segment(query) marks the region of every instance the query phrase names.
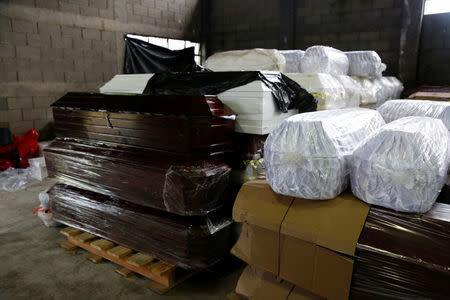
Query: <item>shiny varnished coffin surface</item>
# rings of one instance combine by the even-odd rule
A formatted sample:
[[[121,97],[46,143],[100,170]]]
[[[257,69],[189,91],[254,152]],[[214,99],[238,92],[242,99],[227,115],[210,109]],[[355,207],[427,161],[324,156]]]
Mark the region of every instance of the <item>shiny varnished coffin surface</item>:
[[[436,203],[432,210],[425,214],[415,214],[401,213],[386,209],[375,207],[371,208],[357,245],[352,285],[352,298],[357,299],[448,299],[450,292],[450,204]]]
[[[232,147],[232,134],[234,130],[234,119],[229,117],[235,114],[219,100],[212,96],[176,96],[120,95],[110,95],[87,93],[68,93],[52,105],[55,123],[55,131],[57,136],[62,137],[80,138],[100,141],[111,142],[183,153],[195,151],[200,154],[206,155],[219,152],[230,151]]]
[[[230,232],[231,220],[223,217],[218,214],[213,214],[203,217],[184,217],[137,205],[128,202],[63,184],[58,183],[49,190],[49,194],[54,218],[62,223],[88,232],[112,241],[123,246],[148,254],[155,258],[163,260],[187,269],[200,269],[205,268],[215,263],[230,250]]]
[[[140,205],[151,207],[181,215],[204,215],[223,206],[223,194],[228,183],[230,168],[222,162],[215,159],[198,159],[192,155],[154,150],[114,144],[107,144],[96,142],[57,138],[44,151],[48,172],[50,176],[59,178],[78,186]]]

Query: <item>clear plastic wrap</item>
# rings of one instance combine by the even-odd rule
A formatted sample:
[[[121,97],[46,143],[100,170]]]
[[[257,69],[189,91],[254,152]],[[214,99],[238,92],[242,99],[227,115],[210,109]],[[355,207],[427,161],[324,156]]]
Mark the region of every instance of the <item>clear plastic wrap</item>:
[[[270,134],[265,143],[265,155],[266,177],[270,185],[275,192],[285,195],[309,199],[333,199],[347,187],[349,170],[347,164],[348,157],[360,141],[383,125],[384,121],[378,111],[360,108],[347,108],[349,109],[332,110],[300,114],[289,118]]]
[[[394,93],[392,97],[392,99],[400,99],[401,97],[401,95],[404,89],[404,87],[401,81],[395,77],[393,76],[388,76],[384,78],[388,79],[394,86]]]
[[[341,83],[336,79],[332,75],[323,73],[317,74],[312,74],[298,73],[296,74],[287,74],[287,76],[296,82],[314,96],[318,103],[317,108],[318,110],[322,110],[344,108],[346,107],[346,97],[345,90]]]
[[[40,169],[38,169],[36,165],[31,165],[30,167],[23,169],[16,169],[11,167],[4,171],[0,173],[0,190],[2,190],[10,192],[14,192],[22,190],[34,184],[38,183],[43,179],[39,176],[40,174]]]
[[[450,206],[445,204],[436,203],[427,214],[418,214],[400,213],[377,207],[372,207],[367,218],[356,248],[355,260],[350,299],[448,299],[450,294],[450,257],[449,253],[450,245]]]
[[[450,102],[444,101],[418,100],[391,100],[386,102],[377,109],[383,117],[387,123],[394,121],[398,119],[410,116],[419,116],[430,117],[442,120],[446,127],[450,130]]]
[[[103,194],[115,197],[141,205],[147,206],[181,215],[204,215],[223,206],[223,200],[221,196],[228,184],[230,169],[226,164],[214,159],[201,160],[191,155],[150,150],[114,144],[106,144],[58,138],[44,150],[50,176],[58,178],[77,186]]]
[[[354,195],[367,203],[373,204],[404,212],[427,212],[436,200],[446,180],[450,162],[450,133],[440,120],[426,117],[406,117],[385,125],[365,139],[355,150],[352,157],[351,170],[351,184]]]
[[[383,88],[383,97],[377,99],[377,107],[381,106],[383,104],[388,100],[395,99],[397,99],[393,97],[396,96],[397,92],[397,87],[394,83],[394,82],[390,80],[386,77],[382,77],[378,79],[379,83]]]
[[[344,89],[345,93],[345,98],[344,96],[345,103],[345,107],[359,107],[362,95],[361,86],[355,79],[349,76],[343,75],[338,75],[333,77],[340,82]]]
[[[277,49],[270,49],[254,48],[256,49],[236,50],[215,53],[208,57],[205,62],[205,67],[215,72],[232,71],[258,71],[263,70],[285,72],[286,62],[285,58]]]
[[[351,78],[355,79],[360,85],[361,87],[361,94],[360,105],[365,106],[378,103],[377,102],[377,96],[378,90],[380,87],[379,85],[375,85],[373,81],[367,78],[359,77],[356,76]]]
[[[160,259],[187,269],[201,269],[212,265],[229,252],[230,244],[230,236],[231,220],[219,214],[212,214],[202,217],[184,217],[138,205],[103,195],[60,183],[56,183],[49,191],[54,219],[66,225],[77,228],[112,241],[128,248],[145,253],[155,258]]]
[[[373,78],[378,78],[382,76],[382,72],[386,70],[386,66],[381,60],[377,52],[373,51],[350,51],[345,53],[348,59],[349,63],[348,75],[353,76],[357,76]]]
[[[87,93],[68,93],[52,105],[55,125],[55,133],[59,137],[77,138],[116,143],[182,153],[194,152],[200,155],[209,156],[213,153],[218,153],[231,150],[231,141],[234,128],[234,113],[214,96],[154,96],[140,95],[136,96],[110,95]]]
[[[301,68],[300,64],[301,60],[304,55],[305,51],[301,50],[280,50],[279,52],[284,56],[286,61],[286,65],[285,72],[288,73],[299,73],[301,72]]]
[[[349,62],[347,57],[344,52],[331,47],[325,46],[313,46],[306,49],[305,53],[301,61],[301,73],[326,73],[334,75],[347,75],[349,67]]]

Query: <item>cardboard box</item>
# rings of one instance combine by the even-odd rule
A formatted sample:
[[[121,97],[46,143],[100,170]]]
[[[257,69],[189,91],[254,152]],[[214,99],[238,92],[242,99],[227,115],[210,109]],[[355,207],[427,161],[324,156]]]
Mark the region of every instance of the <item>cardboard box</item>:
[[[323,298],[319,296],[298,287],[286,281],[281,280],[272,274],[263,271],[251,266],[247,266],[244,270],[236,286],[236,293],[247,297],[251,300],[318,300]]]
[[[355,252],[355,248],[369,210],[370,206],[354,197],[351,193],[345,193],[332,200],[307,200],[275,194],[266,181],[250,181],[242,186],[233,209],[233,220],[243,223],[242,232],[238,241],[231,251],[236,256],[256,267],[276,275],[304,289],[328,299],[348,299],[352,276],[353,264],[352,256]]]

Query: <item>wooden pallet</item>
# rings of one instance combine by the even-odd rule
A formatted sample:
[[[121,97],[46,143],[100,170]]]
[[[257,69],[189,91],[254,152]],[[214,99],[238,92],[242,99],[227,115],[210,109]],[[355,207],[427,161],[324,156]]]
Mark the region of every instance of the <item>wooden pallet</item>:
[[[96,264],[106,259],[119,265],[115,272],[125,277],[128,277],[136,273],[153,280],[148,284],[148,288],[160,294],[164,294],[176,286],[196,273],[196,271],[190,271],[182,269],[164,261],[158,260],[143,253],[137,252],[86,232],[70,227],[66,227],[59,232],[67,237],[67,241],[61,242],[61,247],[69,250],[73,250],[79,247],[91,252],[85,257]]]

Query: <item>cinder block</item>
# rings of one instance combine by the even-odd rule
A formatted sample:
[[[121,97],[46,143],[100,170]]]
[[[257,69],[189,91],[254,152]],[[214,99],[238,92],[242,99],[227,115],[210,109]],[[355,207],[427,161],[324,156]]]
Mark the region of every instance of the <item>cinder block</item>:
[[[1,32],[0,30],[0,44],[7,44],[15,46],[25,46],[27,43],[26,37],[26,33],[6,32]]]
[[[74,38],[73,41],[73,49],[80,51],[85,50],[91,50],[92,48],[92,44],[93,40],[92,40],[90,39],[84,39]],[[96,41],[98,40],[94,40],[95,42]]]
[[[95,29],[83,29],[82,32],[83,39],[89,39],[94,40],[92,39],[99,40],[101,39],[100,31]]]
[[[35,5],[34,0],[14,0],[14,3],[17,4],[30,6],[34,6]]]
[[[43,80],[46,82],[64,82],[64,73],[63,71],[49,70],[43,70]]]
[[[0,110],[0,123],[8,123],[8,111],[6,110]],[[2,125],[1,127],[3,127]]]
[[[373,2],[373,8],[393,8],[394,6],[394,1],[392,0],[376,0],[374,1]]]
[[[53,109],[52,107],[48,107],[46,110],[47,121],[48,120],[53,120]]]
[[[0,57],[5,58],[11,58],[15,57],[15,51],[14,46],[5,44],[0,44]]]
[[[86,6],[80,6],[80,12],[82,15],[89,16],[98,17],[99,15],[99,9],[94,7]]]
[[[58,24],[48,24],[39,22],[38,25],[38,30],[40,34],[44,34],[54,36],[61,36],[61,26]]]
[[[75,59],[83,57],[83,53],[82,49],[70,49],[64,48],[63,51],[64,59]]]
[[[105,0],[89,0],[89,6],[95,7],[100,9],[104,9],[108,8],[107,1]]]
[[[380,33],[378,32],[360,32],[359,35],[361,40],[365,41],[369,40],[376,40],[380,39]]]
[[[81,13],[80,12],[80,9],[78,5],[73,4],[64,2],[61,1],[59,4],[59,9],[62,11],[67,12],[71,12],[77,14]]]
[[[79,5],[80,7],[83,6],[88,6],[89,4],[89,0],[69,0],[70,3]]]
[[[354,41],[358,40],[358,36],[359,34],[355,32],[356,33],[342,33],[341,36],[341,40],[345,42]]]
[[[33,128],[33,121],[19,121],[17,122],[10,122],[9,124],[9,128],[12,134],[18,135],[22,135],[28,131],[29,129]]]
[[[100,9],[99,12],[99,16],[103,18],[110,19],[114,19],[114,11],[111,9]]]
[[[46,46],[50,45],[50,35],[46,34],[37,34],[27,33],[27,44],[31,46],[39,47]]]
[[[0,110],[8,110],[8,106],[7,99],[6,97],[0,97]]]
[[[8,108],[11,110],[16,109],[28,108],[32,108],[32,98],[30,97],[8,97],[7,100],[8,104]]]
[[[23,119],[24,121],[31,120],[42,119],[46,119],[47,117],[47,109],[45,108],[34,108],[30,109],[22,109]]]
[[[4,64],[0,62],[0,69],[5,70],[7,71],[1,71],[0,74],[0,82],[12,82],[17,81],[17,70],[16,72],[15,68],[3,68],[8,64]]]
[[[51,46],[54,48],[61,49],[65,48],[67,49],[71,49],[73,46],[72,38],[64,36],[65,37],[59,37],[61,36],[55,37],[57,36],[51,36]]]
[[[43,129],[50,123],[51,123],[51,120],[33,120],[33,127],[37,130],[39,131]]]
[[[103,80],[103,72],[95,71],[85,71],[85,76],[86,82],[102,82]]]
[[[101,40],[106,41],[110,41],[115,40],[115,34],[114,32],[106,31],[101,31]]]
[[[10,19],[3,16],[0,16],[0,31],[3,32],[8,32],[12,31],[11,21]]]
[[[33,22],[24,21],[12,19],[12,28],[14,32],[18,32],[27,33],[27,32],[32,33],[37,33],[37,23]]]
[[[27,71],[18,71],[18,80],[21,81],[42,81],[42,74],[41,70],[37,69],[31,69]]]
[[[58,5],[58,0],[36,0],[36,7],[40,7],[49,9],[58,10],[59,6]]]
[[[34,96],[32,97],[33,103],[33,107],[36,108],[43,108],[48,109],[49,106],[55,102],[55,98],[52,96]]]
[[[39,47],[25,46],[17,46],[16,49],[18,58],[28,58],[39,59],[40,57],[40,49]]]
[[[84,82],[84,73],[79,71],[73,71],[69,72],[64,72],[65,77],[65,81],[68,82]]]
[[[81,38],[81,29],[76,27],[65,26],[61,26],[61,30],[62,36],[67,36],[73,38]]]

